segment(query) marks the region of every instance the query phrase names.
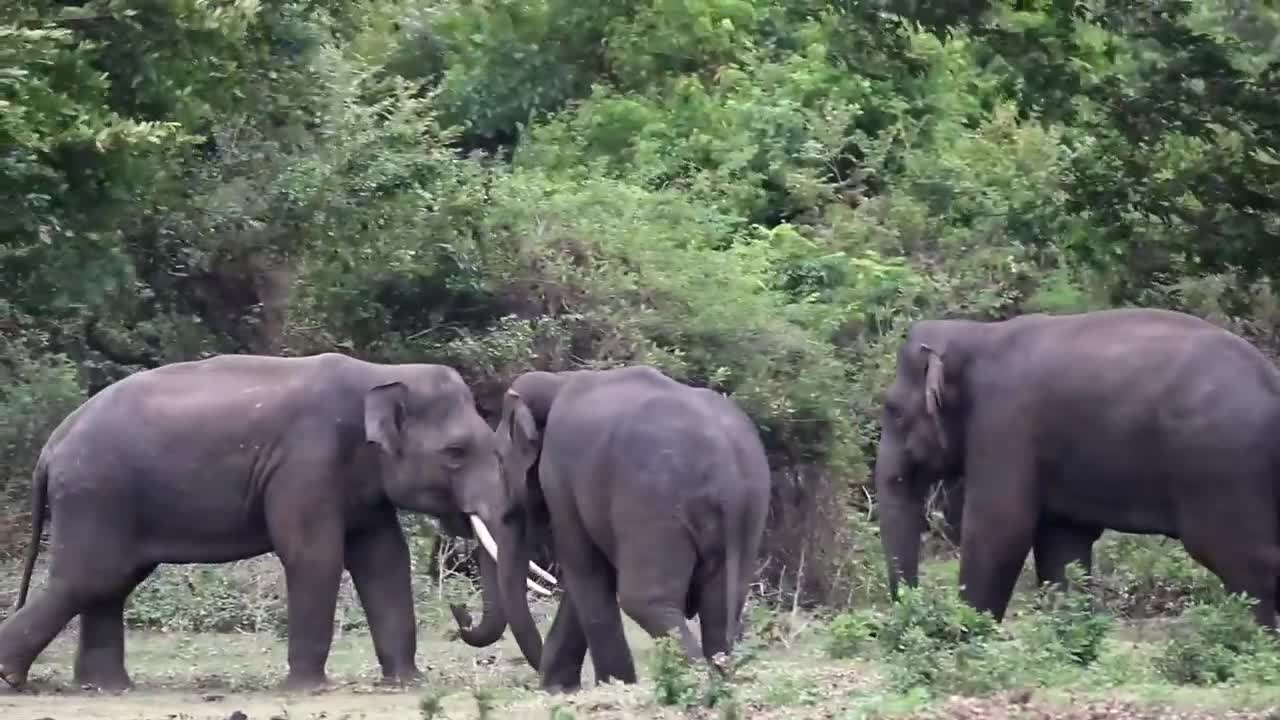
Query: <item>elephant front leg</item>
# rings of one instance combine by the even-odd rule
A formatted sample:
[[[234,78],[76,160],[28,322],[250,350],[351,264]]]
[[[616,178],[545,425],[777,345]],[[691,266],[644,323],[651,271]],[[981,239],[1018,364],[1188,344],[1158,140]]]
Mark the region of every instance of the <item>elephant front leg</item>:
[[[327,684],[325,668],[333,637],[337,595],[343,564],[344,545],[342,515],[337,502],[325,502],[326,498],[311,496],[310,502],[297,502],[296,497],[283,493],[268,499],[268,527],[274,548],[284,568],[286,582],[288,621],[288,675],[282,687],[287,691],[313,689]]]
[[[82,686],[88,685],[109,692],[119,692],[132,687],[132,682],[127,672],[124,659],[125,630],[124,625],[124,611],[127,600],[132,591],[154,571],[155,565],[140,570],[118,593],[92,604],[81,613],[79,641],[74,668],[75,681]]]
[[[393,510],[382,521],[368,530],[348,539],[346,543],[345,562],[367,618],[376,655],[382,669],[384,681],[399,683],[416,681],[423,676],[416,666],[416,625],[411,583],[409,550],[401,527]]]
[[[978,610],[990,612],[998,622],[1002,620],[1019,574],[1032,545],[1039,512],[1034,489],[1035,478],[1029,443],[1022,438],[1010,438],[1007,430],[1002,442],[996,442],[994,434],[988,433],[972,443],[966,466],[972,470],[967,478],[960,566],[961,597]]]

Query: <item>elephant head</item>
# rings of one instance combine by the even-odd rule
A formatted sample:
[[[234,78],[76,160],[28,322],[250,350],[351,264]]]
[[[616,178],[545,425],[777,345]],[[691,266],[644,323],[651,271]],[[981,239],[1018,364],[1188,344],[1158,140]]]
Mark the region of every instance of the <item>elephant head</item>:
[[[530,552],[547,521],[537,474],[537,464],[540,454],[542,429],[556,395],[569,373],[553,373],[536,371],[520,375],[504,397],[500,422],[494,433],[508,513],[504,520],[518,539],[512,546],[514,553],[509,565],[499,560],[500,572],[496,582],[506,619],[487,610],[483,621],[475,628],[467,628],[468,620],[458,607],[453,612],[463,640],[475,646],[484,646],[496,642],[507,619],[514,625],[533,625],[523,585],[527,582],[522,569],[527,563],[543,578],[553,583],[555,579],[530,561]],[[536,632],[523,637],[516,632],[517,642],[529,663],[536,668],[540,665],[541,639]]]
[[[366,443],[377,450],[384,494],[395,506],[439,516],[448,531],[460,535],[469,525],[487,552],[480,558],[485,616],[468,640],[482,640],[490,633],[495,641],[508,623],[501,609],[506,604],[499,578],[512,575],[520,578],[515,590],[523,615],[512,616],[513,633],[528,657],[530,649],[540,654],[540,640],[524,596],[525,583],[549,596],[549,591],[524,577],[529,566],[554,582],[551,576],[528,560],[519,526],[509,519],[517,508],[503,480],[494,434],[476,410],[471,391],[455,370],[437,367],[435,373],[412,373],[394,381],[377,384],[366,392],[364,404],[364,426]]]
[[[896,599],[900,579],[913,587],[917,583],[921,535],[925,526],[925,505],[931,486],[940,479],[957,477],[962,474],[963,441],[962,408],[966,400],[962,379],[967,356],[966,341],[974,328],[970,322],[933,320],[915,323],[899,352],[895,379],[886,393],[881,420],[881,434],[874,471],[882,547],[886,556],[890,594]]]

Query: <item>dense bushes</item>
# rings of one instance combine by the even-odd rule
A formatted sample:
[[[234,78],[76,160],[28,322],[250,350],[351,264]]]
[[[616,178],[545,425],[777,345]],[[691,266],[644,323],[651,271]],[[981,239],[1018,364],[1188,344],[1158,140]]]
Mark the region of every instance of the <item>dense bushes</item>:
[[[0,199],[10,212],[0,223],[0,428],[6,521],[22,527],[31,462],[50,429],[81,396],[139,368],[216,351],[301,353],[335,349],[374,359],[425,359],[457,365],[490,413],[503,383],[522,369],[651,362],[682,379],[731,392],[762,426],[777,474],[766,577],[803,586],[805,600],[846,601],[875,583],[867,468],[878,435],[876,404],[891,367],[894,344],[912,319],[933,315],[998,318],[1033,310],[1068,311],[1132,302],[1190,309],[1276,349],[1280,305],[1265,279],[1280,230],[1277,50],[1260,29],[1277,27],[1277,11],[1237,1],[1098,4],[1069,13],[1062,4],[809,2],[805,0],[717,0],[703,3],[427,2],[416,0],[204,4],[94,0],[75,10],[47,0],[23,0],[0,11],[0,55],[15,72],[0,74]]]

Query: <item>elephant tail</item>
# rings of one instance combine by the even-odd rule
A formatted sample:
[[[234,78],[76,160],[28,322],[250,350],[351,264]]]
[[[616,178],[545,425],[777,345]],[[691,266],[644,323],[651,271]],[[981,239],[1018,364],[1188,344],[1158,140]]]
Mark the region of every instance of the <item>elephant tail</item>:
[[[31,512],[32,532],[24,564],[15,610],[22,608],[26,601],[29,591],[31,578],[40,548],[40,543],[46,518],[46,510],[48,491],[48,465],[43,453],[36,465],[32,482],[32,505]]]
[[[732,647],[735,643],[739,630],[739,615],[741,611],[739,593],[741,560],[742,548],[742,532],[730,532],[736,529],[737,522],[725,522],[726,536],[725,577],[725,607],[727,611],[725,647]]]

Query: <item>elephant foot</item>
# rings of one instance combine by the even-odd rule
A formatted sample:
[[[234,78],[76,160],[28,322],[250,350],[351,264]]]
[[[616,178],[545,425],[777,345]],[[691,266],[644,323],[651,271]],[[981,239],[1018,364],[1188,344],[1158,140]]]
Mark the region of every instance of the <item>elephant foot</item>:
[[[374,684],[378,686],[385,687],[412,687],[421,685],[425,679],[425,675],[415,667],[411,666],[408,670],[389,672],[384,672],[382,678]]]
[[[104,673],[86,672],[76,674],[75,681],[82,690],[96,691],[108,694],[120,694],[132,690],[134,686],[129,675],[120,673]]]
[[[580,683],[547,682],[542,684],[542,690],[547,693],[552,695],[559,694],[572,694],[580,691],[581,687]]]
[[[22,688],[26,684],[27,678],[27,672],[24,670],[11,669],[9,665],[0,662],[0,679],[11,689],[17,690]]]
[[[323,671],[319,672],[297,672],[291,671],[279,688],[284,692],[291,693],[313,692],[325,689],[330,683]]]

